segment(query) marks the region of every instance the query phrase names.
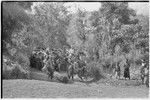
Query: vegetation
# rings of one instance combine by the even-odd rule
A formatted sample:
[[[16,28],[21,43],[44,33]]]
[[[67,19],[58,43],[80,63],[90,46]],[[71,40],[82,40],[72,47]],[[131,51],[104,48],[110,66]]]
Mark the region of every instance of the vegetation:
[[[63,49],[64,46],[68,46],[74,48],[77,52],[82,51],[87,53],[87,59],[90,62],[95,62],[99,64],[109,68],[108,66],[112,67],[113,63],[120,61],[123,66],[126,57],[130,60],[133,69],[137,67],[138,62],[141,58],[145,58],[145,60],[149,61],[149,57],[147,56],[149,52],[149,17],[141,15],[136,15],[136,12],[132,9],[130,9],[127,2],[102,2],[102,7],[98,11],[88,12],[84,11],[80,9],[75,13],[71,13],[67,10],[68,8],[64,6],[64,3],[58,2],[49,2],[51,3],[46,2],[36,3],[38,2],[31,3],[33,2],[3,2],[2,6],[3,10],[2,17],[3,17],[2,26],[3,24],[2,30],[2,34],[3,54],[13,61],[21,65],[23,69],[29,69],[29,58],[34,48],[40,47],[45,48],[50,48],[50,49],[54,48]]]

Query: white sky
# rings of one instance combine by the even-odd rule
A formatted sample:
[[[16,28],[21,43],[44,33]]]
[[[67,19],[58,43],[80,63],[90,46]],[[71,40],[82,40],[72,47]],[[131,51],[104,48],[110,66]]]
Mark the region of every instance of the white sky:
[[[86,10],[87,11],[92,11],[97,10],[101,7],[101,3],[97,2],[78,2],[77,3],[68,3],[64,4],[67,6],[71,6],[70,10],[73,12],[77,11],[76,10],[75,4],[76,4],[76,6]],[[129,7],[132,8],[137,11],[137,14],[140,14],[149,15],[149,3],[147,2],[129,2]]]
[[[91,11],[98,10],[100,8],[101,4],[102,3],[94,2],[79,2],[81,3],[78,2],[76,3],[66,3],[65,6],[71,6],[70,11],[75,12],[76,10],[76,6],[77,8],[80,7],[81,9],[85,9],[87,11]]]
[[[129,3],[129,7],[130,7],[136,10],[138,15],[139,14],[149,15],[149,3],[143,2],[139,2],[137,3]]]

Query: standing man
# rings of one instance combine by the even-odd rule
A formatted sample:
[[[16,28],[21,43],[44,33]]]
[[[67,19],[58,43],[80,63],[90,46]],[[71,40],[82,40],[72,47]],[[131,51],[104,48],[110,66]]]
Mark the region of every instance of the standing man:
[[[128,59],[126,59],[126,65],[124,67],[124,75],[125,81],[127,77],[128,78],[130,79],[130,64]]]
[[[144,84],[144,79],[145,73],[144,75],[145,71],[144,73],[145,65],[144,60],[142,60],[141,69],[140,70],[141,76],[142,84]]]
[[[121,63],[119,62],[117,62],[116,65],[115,71],[115,75],[116,79],[120,79],[120,72],[121,72],[119,64]]]
[[[78,67],[80,74],[80,76],[85,76],[86,66],[86,61],[84,59],[85,55],[84,52],[79,52],[79,58],[77,62],[78,63]]]
[[[141,76],[142,84],[146,84],[148,87],[147,82],[149,85],[149,67],[144,60],[142,60],[141,71]]]

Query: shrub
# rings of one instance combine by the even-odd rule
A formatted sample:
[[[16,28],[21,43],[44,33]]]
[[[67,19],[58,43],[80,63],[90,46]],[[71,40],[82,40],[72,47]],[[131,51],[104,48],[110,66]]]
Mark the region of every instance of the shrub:
[[[15,57],[15,61],[19,63],[18,64],[22,66],[23,69],[28,70],[29,68],[29,63],[30,65],[29,58],[27,57],[28,56],[20,52],[16,54]]]
[[[5,63],[3,63],[3,71],[2,78],[5,79],[28,79],[29,77],[29,73],[23,69],[20,65],[16,63],[11,65],[9,65]]]
[[[69,83],[69,78],[65,75],[58,75],[56,76],[58,81],[64,83]]]
[[[62,80],[63,83],[68,83],[69,81],[68,77],[66,76],[64,76]]]
[[[5,79],[9,79],[9,78],[11,75],[10,71],[11,73],[11,67],[8,67],[6,63],[3,63],[3,69],[2,78]]]
[[[102,65],[100,63],[94,62],[92,62],[87,65],[87,70],[88,76],[92,76],[94,79],[98,81],[99,80],[106,77],[104,75],[102,72]]]

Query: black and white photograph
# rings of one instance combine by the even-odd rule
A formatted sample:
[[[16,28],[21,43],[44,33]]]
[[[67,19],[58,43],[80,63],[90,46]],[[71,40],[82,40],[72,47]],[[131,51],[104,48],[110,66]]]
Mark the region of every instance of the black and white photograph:
[[[120,0],[122,1],[112,0],[105,1],[103,0],[89,1],[83,0],[85,1],[67,1],[62,0],[60,1],[55,0],[47,1],[38,0],[32,1],[3,1],[1,3],[1,98],[46,98],[50,99],[57,98],[65,99],[63,98],[77,99],[84,98],[86,99],[97,98],[101,99],[106,98],[110,99],[115,98],[142,98],[149,99],[149,1],[130,0]]]

